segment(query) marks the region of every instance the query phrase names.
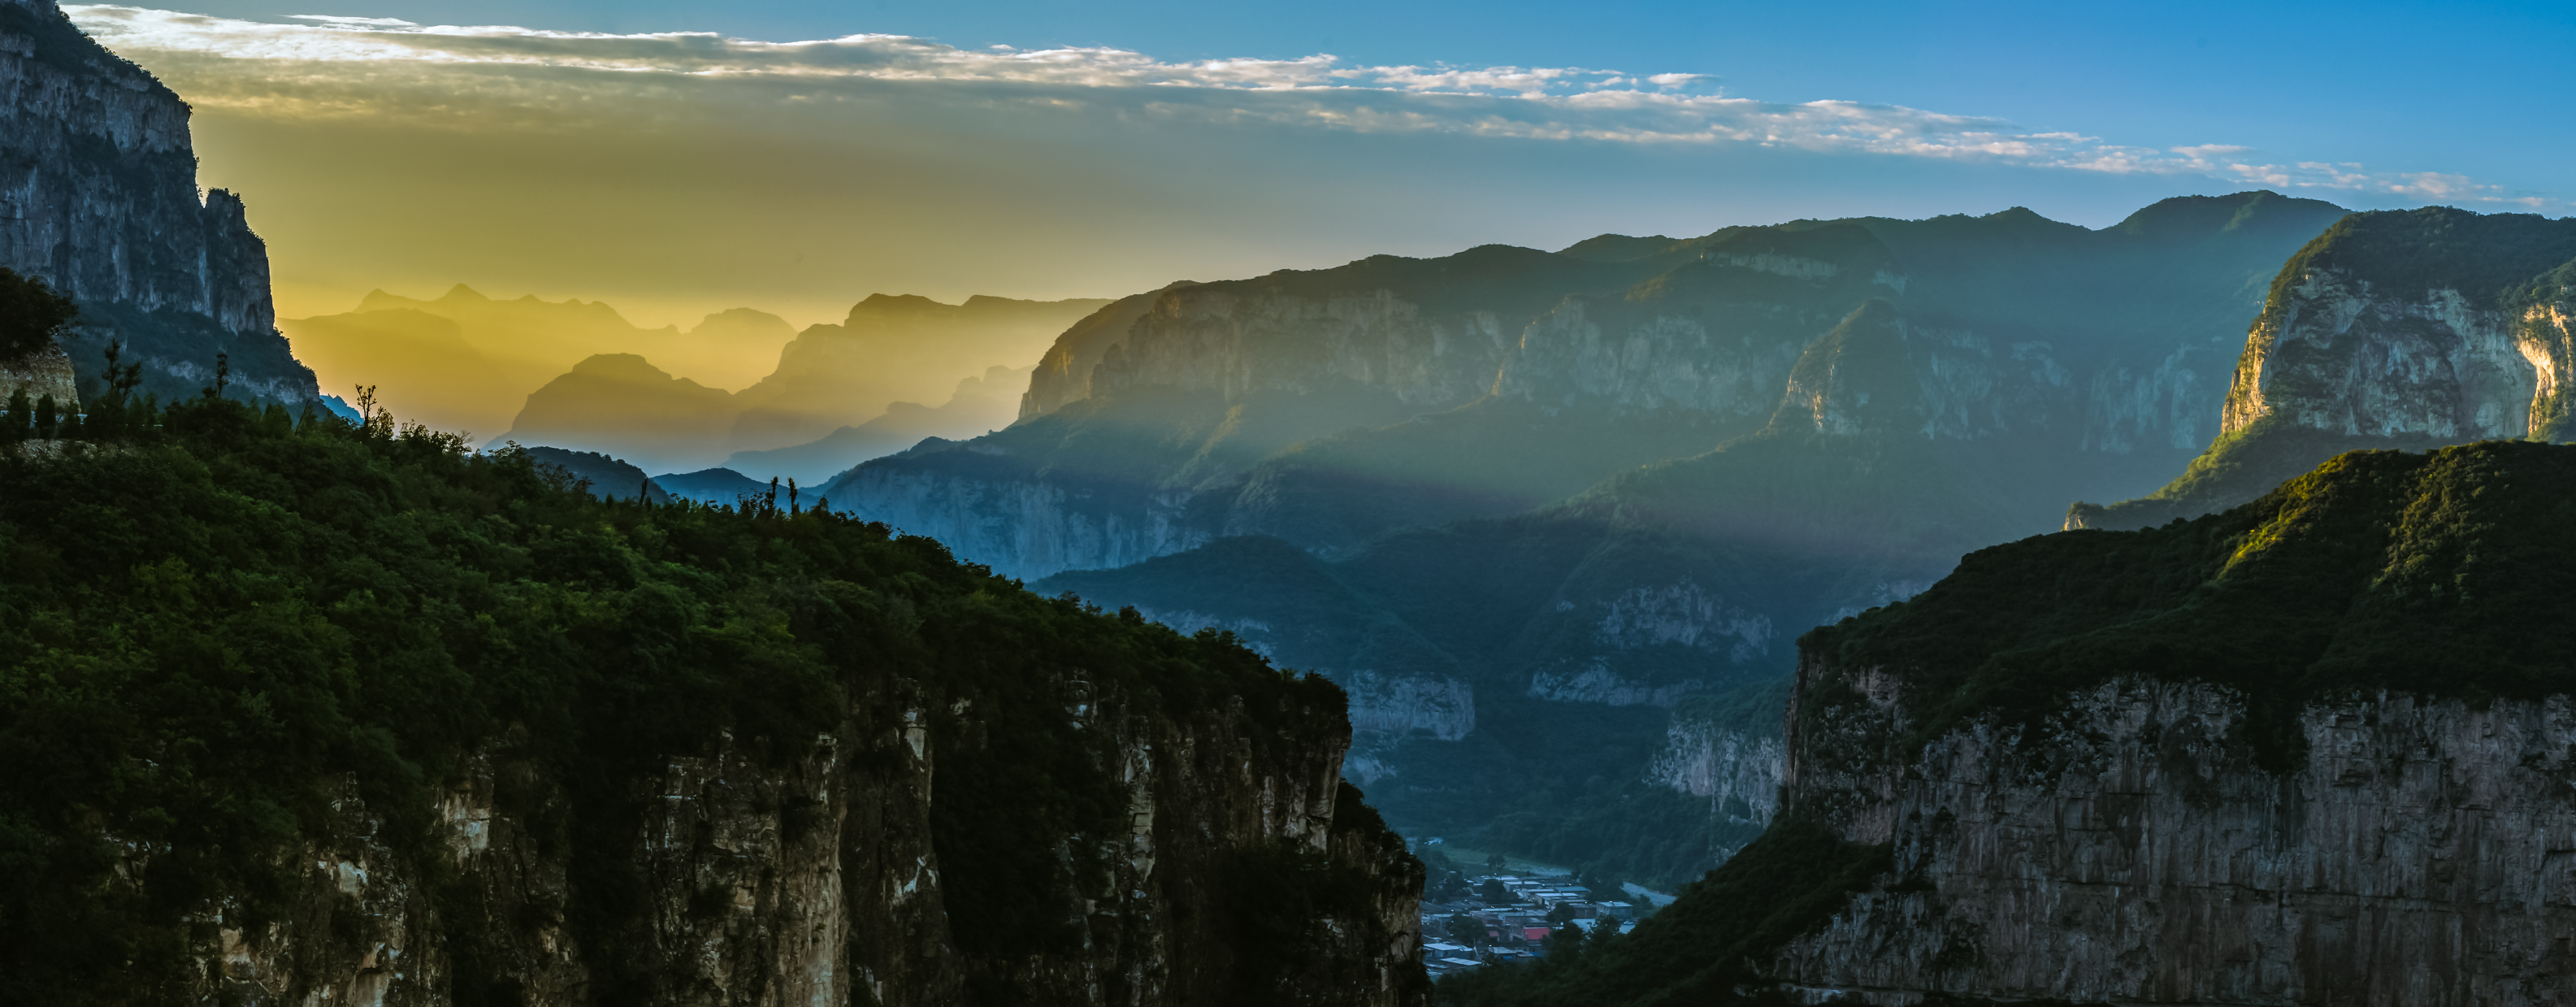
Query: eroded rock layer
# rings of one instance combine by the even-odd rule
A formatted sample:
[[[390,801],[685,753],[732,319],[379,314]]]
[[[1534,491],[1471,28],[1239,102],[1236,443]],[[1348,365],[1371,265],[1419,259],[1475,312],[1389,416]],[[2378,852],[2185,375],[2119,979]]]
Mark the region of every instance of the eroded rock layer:
[[[1339,777],[1340,747],[1304,745],[1254,723],[1240,704],[1175,721],[1067,679],[1051,683],[1073,729],[1091,732],[1125,794],[1118,833],[1057,838],[1100,854],[1107,872],[1063,908],[1064,935],[1034,954],[1000,931],[1026,924],[958,905],[934,836],[937,752],[987,729],[970,704],[916,693],[917,706],[862,702],[836,731],[792,752],[723,735],[622,782],[609,805],[579,802],[523,730],[465,758],[436,811],[438,844],[425,857],[385,841],[386,820],[346,788],[334,804],[334,839],[307,846],[285,916],[246,927],[219,910],[210,921],[202,1001],[244,1004],[813,1004],[1197,1004],[1290,995],[1297,1003],[1416,1004],[1423,998],[1415,917],[1420,867]],[[583,859],[571,831],[606,816],[620,838],[615,859]],[[1335,886],[1320,906],[1280,897],[1307,875]],[[597,920],[603,901],[625,911]]]
[[[1780,970],[1811,992],[1854,991],[1876,1002],[1909,1002],[1884,990],[2099,1002],[2408,1005],[2557,1003],[2576,993],[2576,865],[2575,712],[2566,697],[2482,705],[2389,693],[2304,709],[2296,726],[2307,756],[2285,774],[2264,769],[2248,739],[2243,697],[2206,686],[2126,681],[2085,692],[2043,730],[1972,729],[1943,735],[1897,773],[1849,773],[1818,766],[1815,751],[1850,739],[1805,735],[1795,788],[1850,793],[1846,838],[1891,847],[1900,881],[1856,896],[1828,927],[1783,949]],[[1893,681],[1851,676],[1888,721],[1841,721],[1840,729],[1903,732]]]

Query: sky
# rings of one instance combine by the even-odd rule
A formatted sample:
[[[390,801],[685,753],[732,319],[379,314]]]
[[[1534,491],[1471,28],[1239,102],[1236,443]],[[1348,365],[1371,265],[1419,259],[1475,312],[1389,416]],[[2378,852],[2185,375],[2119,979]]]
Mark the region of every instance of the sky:
[[[1332,265],[1371,254],[1439,255],[1491,241],[1554,248],[1600,232],[1683,234],[1805,217],[1987,213],[2017,205],[2096,227],[2164,196],[2268,188],[2369,209],[2435,203],[2566,216],[2576,192],[2563,98],[2576,82],[2576,4],[1837,3],[1444,3],[686,2],[679,0],[197,0],[186,12],[66,4],[75,21],[193,103],[202,184],[240,191],[270,249],[283,316],[345,312],[371,287],[426,298],[460,281],[497,296],[604,299],[649,326],[739,305],[825,322],[870,292],[1032,297],[1117,296],[1166,284]]]

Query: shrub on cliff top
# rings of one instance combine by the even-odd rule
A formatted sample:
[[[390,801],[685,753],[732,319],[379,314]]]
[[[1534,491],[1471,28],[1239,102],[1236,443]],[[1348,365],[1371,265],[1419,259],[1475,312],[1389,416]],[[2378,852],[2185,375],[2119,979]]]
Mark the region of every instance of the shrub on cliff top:
[[[23,360],[54,343],[58,333],[78,315],[78,309],[72,300],[56,292],[41,279],[22,275],[0,266],[0,366]]]
[[[1809,656],[1843,668],[1883,667],[1900,674],[1923,738],[1977,715],[2029,716],[2044,712],[2072,691],[2123,675],[2210,682],[2244,692],[2257,719],[2275,718],[2265,757],[2286,760],[2302,742],[2284,715],[2312,697],[2386,689],[2445,696],[2532,698],[2576,691],[2576,448],[2500,440],[2418,453],[2352,451],[2234,511],[2135,532],[2074,531],[1997,546],[1968,555],[1954,574],[1912,600],[1813,631],[1800,644]]]

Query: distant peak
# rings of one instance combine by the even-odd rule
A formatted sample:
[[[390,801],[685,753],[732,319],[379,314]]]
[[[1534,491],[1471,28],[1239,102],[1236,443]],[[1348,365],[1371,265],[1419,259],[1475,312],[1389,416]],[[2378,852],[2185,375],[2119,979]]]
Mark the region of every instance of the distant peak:
[[[911,294],[892,295],[881,293],[873,293],[863,300],[858,306],[923,308],[928,307],[955,307],[921,295]]]
[[[653,365],[643,356],[630,353],[593,354],[573,366],[571,373],[584,375],[669,380],[672,376]]]
[[[457,283],[439,299],[444,300],[489,301],[488,297],[462,283]]]

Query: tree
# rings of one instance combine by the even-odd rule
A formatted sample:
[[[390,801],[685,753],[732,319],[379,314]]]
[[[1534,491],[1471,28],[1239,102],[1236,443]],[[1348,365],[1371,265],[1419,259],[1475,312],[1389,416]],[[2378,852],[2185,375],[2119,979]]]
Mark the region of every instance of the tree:
[[[1461,873],[1448,867],[1445,860],[1435,863],[1426,858],[1426,866],[1424,899],[1431,902],[1447,902],[1468,897],[1471,893],[1464,881]]]
[[[1590,899],[1595,902],[1612,901],[1627,901],[1629,897],[1620,879],[1605,872],[1587,870],[1578,874],[1578,882],[1586,891]]]
[[[7,268],[0,268],[0,364],[20,361],[54,344],[59,334],[78,315],[78,306],[69,298],[58,294],[41,279],[23,276]]]
[[[1584,930],[1567,922],[1551,933],[1544,943],[1544,953],[1552,960],[1569,960],[1581,958],[1587,936]]]
[[[1485,924],[1477,918],[1464,912],[1451,914],[1444,922],[1444,927],[1448,935],[1454,940],[1473,946],[1485,944],[1488,938],[1488,931]]]
[[[1507,859],[1501,854],[1497,853],[1489,855],[1486,864],[1490,870],[1500,873],[1508,869]]]
[[[1499,879],[1487,878],[1480,887],[1479,892],[1480,899],[1489,904],[1504,904],[1518,901]]]

